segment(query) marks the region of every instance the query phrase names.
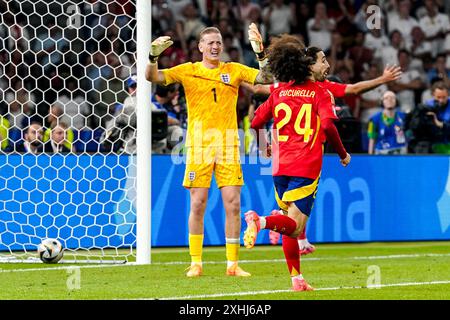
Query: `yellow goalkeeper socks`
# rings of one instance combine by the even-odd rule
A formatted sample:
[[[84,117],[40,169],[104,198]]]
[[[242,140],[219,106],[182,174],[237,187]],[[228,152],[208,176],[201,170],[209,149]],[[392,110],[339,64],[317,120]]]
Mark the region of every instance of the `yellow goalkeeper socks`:
[[[239,250],[240,246],[239,239],[227,238],[226,239],[226,250],[227,266],[230,267],[239,260]]]
[[[197,235],[189,234],[189,250],[191,258],[191,262],[193,263],[200,264],[202,263],[202,252],[204,235],[203,234]]]

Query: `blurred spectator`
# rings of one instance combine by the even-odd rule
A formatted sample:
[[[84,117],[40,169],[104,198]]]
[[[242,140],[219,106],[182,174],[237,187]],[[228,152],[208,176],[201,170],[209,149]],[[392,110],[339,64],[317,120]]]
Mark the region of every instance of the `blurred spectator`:
[[[377,28],[373,28],[369,30],[369,32],[365,34],[364,39],[364,47],[368,48],[368,49],[372,50],[375,57],[381,57],[383,53],[383,49],[384,51],[389,45],[390,47],[390,41],[388,37],[384,34],[383,35],[382,29]]]
[[[383,110],[375,114],[369,121],[368,130],[369,143],[368,152],[370,154],[407,154],[407,145],[404,131],[405,119],[405,114],[400,111],[396,111],[396,98],[394,92],[390,91],[386,91],[383,95],[382,102]]]
[[[67,134],[69,127],[64,122],[60,122],[55,126],[51,129],[50,136],[49,140],[44,144],[44,151],[51,153],[65,153],[74,152],[74,149],[67,139]],[[65,145],[70,145],[71,147],[70,149]]]
[[[261,8],[255,3],[249,0],[238,0],[237,9],[238,18],[244,23],[244,27],[243,30],[247,30],[248,29],[248,25],[253,22],[257,21],[253,20],[252,13],[252,12],[257,11],[261,11]]]
[[[58,102],[63,105],[64,113],[66,121],[70,120],[71,126],[77,130],[81,130],[87,126],[87,118],[91,112],[91,109],[81,95],[77,96],[73,99],[66,95],[62,95],[58,97]]]
[[[182,22],[182,27],[183,35],[185,39],[198,38],[200,31],[206,27],[202,21],[198,11],[196,7],[191,3],[189,3],[184,7],[183,12],[184,18]]]
[[[360,113],[359,118],[363,125],[367,125],[370,119],[373,115],[382,111],[382,101],[380,101],[380,97],[382,97],[384,93],[388,91],[388,87],[384,84],[383,84],[375,88],[360,95]],[[363,80],[367,80],[372,79],[378,77],[381,71],[377,63],[373,63],[375,64],[371,64],[367,72],[365,72],[363,76]]]
[[[164,110],[167,114],[167,137],[165,140],[165,147],[170,151],[181,141],[184,134],[182,127],[183,123],[182,124],[183,117],[181,107],[178,103],[179,89],[179,84],[172,84],[167,86],[157,85],[155,91],[154,95],[152,97],[152,109],[160,110]]]
[[[412,61],[411,62],[411,67],[418,70],[418,71],[423,72],[423,60],[431,57],[431,47],[430,43],[425,41],[425,36],[422,30],[418,25],[412,29],[411,34],[412,40],[410,45],[409,50],[411,54]]]
[[[153,34],[158,35],[162,35],[165,30],[171,29],[175,27],[175,23],[176,21],[173,16],[172,12],[165,0],[153,0],[152,3],[152,22]]]
[[[430,43],[432,55],[435,58],[437,54],[445,52],[445,37],[450,31],[450,24],[448,15],[439,12],[435,0],[425,0],[424,2],[426,10],[426,14],[419,21],[421,29],[424,31],[426,37],[426,41]]]
[[[187,5],[192,4],[192,0],[166,0],[165,2],[167,3],[167,7],[171,10],[174,21],[174,22],[183,21],[184,23],[185,18],[184,11]]]
[[[427,101],[434,98],[433,97],[431,90],[432,86],[437,82],[442,81],[442,79],[438,78],[432,78],[431,81],[430,85],[424,90],[422,91],[421,96],[420,102],[425,105]]]
[[[408,130],[407,134],[412,153],[419,153],[450,153],[450,102],[448,88],[443,81],[438,81],[433,84],[432,89],[433,98],[429,100],[424,104],[420,104],[408,118],[407,125]]]
[[[341,67],[345,66],[350,69],[353,69],[353,62],[349,59],[348,48],[344,44],[343,39],[341,34],[335,31],[332,34],[332,41],[330,50],[327,54],[327,58],[329,62],[330,66],[329,74],[334,74],[336,70],[340,69]]]
[[[45,125],[44,132],[42,140],[45,144],[50,138],[51,130],[57,126],[62,123],[68,127],[70,127],[71,120],[68,116],[64,114],[64,106],[60,102],[56,102],[50,106],[48,115],[45,119]],[[74,141],[74,133],[72,129],[68,128],[67,131],[67,137],[64,143],[67,149],[72,150],[72,145]]]
[[[197,49],[199,48],[195,48],[195,49],[190,50],[188,56],[188,61],[193,62],[191,63],[200,62],[202,59],[202,53]],[[160,61],[159,64],[160,65],[161,65]]]
[[[395,30],[390,33],[390,45],[379,50],[375,51],[375,58],[380,58],[383,65],[399,65],[398,58],[398,51],[403,48],[404,48],[404,44],[403,40],[402,35],[399,30]]]
[[[125,83],[125,88],[127,91],[128,95],[125,99],[123,104],[121,103],[116,103],[113,115],[116,116],[122,112],[125,103],[135,103],[132,101],[127,101],[130,100],[134,100],[136,96],[137,82],[137,76],[136,74],[132,74],[127,80]]]
[[[26,122],[27,118],[31,116],[31,114],[35,112],[35,107],[33,102],[34,98],[30,95],[28,91],[24,89],[20,89],[14,93],[10,92],[6,93],[6,101],[9,107],[6,116],[10,124],[10,128],[14,128],[18,130],[22,130],[26,126]]]
[[[434,66],[431,70],[428,71],[427,76],[427,81],[430,83],[432,79],[438,78],[442,81],[448,86],[446,87],[450,87],[450,68],[446,68],[446,57],[444,54],[440,54],[436,59]]]
[[[348,0],[339,0],[335,1],[331,1],[328,5],[327,10],[329,17],[335,20],[336,24],[335,30],[341,34],[345,37],[351,37],[355,27],[353,23],[355,14],[352,1]]]
[[[221,18],[215,25],[220,31],[222,35],[225,34],[234,34],[233,27],[230,23],[230,21],[226,18]]]
[[[308,29],[307,24],[311,16],[311,9],[312,9],[309,1],[305,0],[298,3],[297,2],[296,10],[297,22],[297,26],[293,28],[294,33],[299,34],[301,34],[304,39],[304,43],[308,45],[310,42],[308,34]]]
[[[426,105],[431,109],[426,114],[431,117],[436,131],[436,138],[431,150],[435,153],[441,153],[450,154],[450,109],[449,86],[443,82],[436,82],[432,88],[433,99],[427,100]]]
[[[64,112],[64,106],[58,101],[56,101],[50,106],[47,117],[45,119],[45,127],[48,128],[54,127],[59,122],[65,122],[66,124],[70,124],[70,118],[65,115]]]
[[[40,62],[45,65],[44,69],[46,73],[47,72],[56,65],[59,65],[63,59],[63,54],[69,47],[70,43],[66,37],[64,37],[62,29],[52,23],[46,27],[50,30],[50,34],[44,33],[40,33],[40,39],[42,42],[42,49],[48,54],[44,54]]]
[[[86,71],[86,75],[89,81],[89,89],[95,89],[98,91],[102,91],[106,89],[106,84],[107,80],[113,75],[113,71],[112,67],[107,64],[106,58],[104,53],[98,51],[91,56],[89,55],[87,59],[86,65],[87,65]]]
[[[117,110],[113,118],[106,123],[105,130],[100,138],[100,143],[104,152],[110,152],[132,154],[136,154],[136,130],[137,126],[136,111],[136,96],[137,78],[134,73],[126,82],[126,88],[129,94],[124,101],[122,107]]]
[[[399,30],[401,33],[407,47],[411,47],[410,46],[412,40],[411,36],[411,32],[414,27],[419,26],[418,22],[415,18],[410,15],[411,9],[411,4],[410,0],[399,0],[397,10],[388,13],[388,28],[389,34],[395,30]]]
[[[330,49],[331,45],[331,34],[334,30],[336,25],[334,19],[328,17],[327,12],[326,5],[322,2],[318,2],[315,6],[315,13],[314,17],[309,19],[307,23],[308,34],[309,42],[310,40],[309,46],[315,46],[321,48],[324,52]]]
[[[223,61],[230,61],[239,62],[243,61],[242,49],[240,45],[240,42],[234,37],[232,33],[225,33],[227,34],[223,34],[223,45],[224,49],[222,53],[221,59],[223,59]],[[231,58],[230,51],[232,48],[237,50],[238,58],[237,60],[232,60]]]
[[[238,21],[235,13],[230,5],[229,1],[227,0],[215,0],[217,1],[213,1],[213,8],[211,14],[211,19],[213,23],[218,24],[221,19],[226,19],[229,23],[232,28],[236,29],[238,26]]]
[[[402,49],[404,50],[400,50],[398,54],[399,64],[403,72],[401,78],[395,82],[393,82],[389,85],[390,89],[396,93],[401,111],[405,113],[409,113],[414,109],[416,104],[415,93],[416,90],[424,89],[424,83],[422,82],[421,75],[417,70],[410,68],[410,53],[406,50]]]
[[[265,9],[264,7],[262,14],[264,23],[267,27],[269,37],[270,36],[274,36],[282,34],[291,32],[291,27],[296,26],[295,3],[290,1],[289,5],[284,4],[284,0],[273,0]]]
[[[446,67],[450,69],[450,34],[448,34],[445,39],[445,43],[446,61]]]
[[[8,133],[10,126],[10,124],[8,120],[4,117],[0,115],[0,149],[3,153],[3,151],[8,151],[9,143],[8,137]]]
[[[241,54],[238,49],[239,48],[234,47],[230,47],[227,51],[227,52],[229,56],[229,61],[232,62],[243,63],[243,59]]]
[[[373,59],[373,54],[372,50],[368,49],[369,48],[364,47],[364,35],[362,31],[357,31],[354,38],[354,42],[353,46],[349,50],[349,58],[354,62],[353,67],[353,77],[352,77],[354,81],[361,81],[361,76],[364,71],[368,69],[369,64]]]
[[[23,140],[20,141],[15,145],[14,150],[21,153],[29,153],[36,154],[41,153],[44,151],[42,139],[43,135],[43,129],[42,125],[38,122],[31,121],[30,125],[24,129],[23,134]]]

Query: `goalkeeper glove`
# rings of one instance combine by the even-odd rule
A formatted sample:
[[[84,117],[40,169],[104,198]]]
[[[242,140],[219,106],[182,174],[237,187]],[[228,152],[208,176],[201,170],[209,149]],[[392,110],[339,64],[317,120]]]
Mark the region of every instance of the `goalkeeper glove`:
[[[252,48],[256,55],[259,61],[264,60],[265,58],[264,46],[263,45],[262,37],[255,23],[251,23],[249,26],[248,33],[249,40],[251,44]]]
[[[151,63],[156,63],[160,54],[169,47],[173,44],[173,42],[170,38],[169,36],[161,36],[163,37],[159,37],[152,42],[151,45],[151,49],[149,55],[149,59]]]

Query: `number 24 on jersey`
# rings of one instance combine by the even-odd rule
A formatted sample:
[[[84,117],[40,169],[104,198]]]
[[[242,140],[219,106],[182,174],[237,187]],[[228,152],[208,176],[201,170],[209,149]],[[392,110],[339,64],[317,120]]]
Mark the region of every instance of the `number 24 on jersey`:
[[[303,136],[303,142],[308,143],[314,131],[311,127],[311,120],[312,104],[302,104],[294,123],[294,129],[296,134]],[[276,123],[276,129],[279,131],[286,125],[290,122],[293,113],[292,108],[288,105],[284,103],[281,103],[276,106],[274,110],[276,118],[283,117]],[[283,135],[279,134],[277,139],[281,142],[285,142],[289,140],[289,135]],[[304,117],[305,119],[303,127],[300,125]],[[281,114],[281,110],[283,113]]]

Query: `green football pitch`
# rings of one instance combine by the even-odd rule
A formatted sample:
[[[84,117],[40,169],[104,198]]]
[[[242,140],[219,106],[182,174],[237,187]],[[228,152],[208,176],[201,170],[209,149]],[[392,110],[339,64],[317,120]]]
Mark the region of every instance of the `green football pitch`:
[[[434,242],[318,244],[316,252],[302,258],[301,267],[304,277],[316,290],[311,292],[291,292],[291,285],[281,246],[257,246],[250,250],[241,247],[240,255],[242,268],[252,273],[251,277],[243,278],[225,276],[225,247],[208,247],[204,249],[204,275],[198,278],[187,278],[184,271],[189,264],[188,248],[161,248],[152,250],[152,265],[70,265],[64,264],[50,265],[41,263],[35,264],[0,264],[0,299],[38,299],[42,300],[55,299],[116,299],[227,300],[231,299],[246,300],[313,300],[390,299],[394,300],[415,299],[450,299],[450,241]]]

